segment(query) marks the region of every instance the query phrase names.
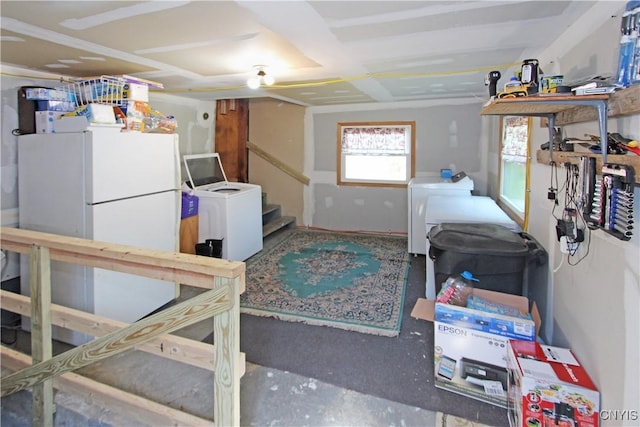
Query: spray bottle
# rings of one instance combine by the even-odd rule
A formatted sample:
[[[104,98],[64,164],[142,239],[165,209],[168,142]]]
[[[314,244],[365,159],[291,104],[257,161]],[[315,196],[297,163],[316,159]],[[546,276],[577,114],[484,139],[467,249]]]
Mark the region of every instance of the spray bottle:
[[[619,53],[619,57],[617,73],[617,84],[622,87],[627,87],[631,82],[631,73],[633,69],[633,58],[636,45],[635,41],[632,37],[633,30],[635,29],[635,16],[632,11],[635,7],[635,1],[631,1],[627,3],[621,22],[621,35]]]
[[[631,71],[630,76],[631,80],[631,84],[640,84],[640,1],[636,1],[636,6],[633,10],[633,14],[635,18],[635,27],[633,31],[632,30],[632,35],[635,35],[635,46],[631,63]]]

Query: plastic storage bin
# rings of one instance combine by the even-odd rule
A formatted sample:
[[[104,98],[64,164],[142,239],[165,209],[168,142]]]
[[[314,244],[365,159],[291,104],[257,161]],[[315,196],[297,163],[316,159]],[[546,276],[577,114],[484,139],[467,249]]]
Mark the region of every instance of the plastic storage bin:
[[[197,196],[189,194],[185,192],[182,192],[181,199],[181,220],[198,214],[199,200]]]
[[[530,265],[543,266],[547,261],[547,254],[544,248],[526,232],[516,233],[501,225],[478,223],[442,223],[432,228],[427,236],[430,242],[429,257],[434,261],[436,292],[439,292],[443,282],[450,276],[457,275],[466,270],[470,271],[479,281],[474,283],[474,287],[500,292],[528,296]]]

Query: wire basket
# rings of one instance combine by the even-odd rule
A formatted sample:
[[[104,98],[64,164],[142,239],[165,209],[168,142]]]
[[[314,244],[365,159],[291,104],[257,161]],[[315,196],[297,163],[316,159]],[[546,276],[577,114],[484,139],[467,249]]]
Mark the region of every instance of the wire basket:
[[[102,76],[68,83],[63,87],[58,89],[73,94],[77,107],[93,103],[106,104],[116,106],[120,106],[124,105],[124,98],[125,80],[122,78],[102,75]]]

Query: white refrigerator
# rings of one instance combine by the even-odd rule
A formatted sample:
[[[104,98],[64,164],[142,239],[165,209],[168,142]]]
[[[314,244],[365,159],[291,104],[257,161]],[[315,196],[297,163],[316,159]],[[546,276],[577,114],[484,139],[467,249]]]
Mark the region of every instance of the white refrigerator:
[[[19,208],[19,228],[159,250],[178,251],[179,245],[180,197],[180,175],[178,141],[177,135],[128,133],[108,128],[95,128],[95,130],[75,133],[36,134],[21,136],[18,142]],[[106,270],[89,268],[67,263],[52,262],[52,302],[124,322],[134,322],[179,296],[179,286],[174,283]],[[54,328],[54,338],[76,345],[86,342],[93,337],[61,328]],[[28,256],[21,256],[21,293],[29,295]],[[29,318],[23,318],[23,327],[30,329]]]

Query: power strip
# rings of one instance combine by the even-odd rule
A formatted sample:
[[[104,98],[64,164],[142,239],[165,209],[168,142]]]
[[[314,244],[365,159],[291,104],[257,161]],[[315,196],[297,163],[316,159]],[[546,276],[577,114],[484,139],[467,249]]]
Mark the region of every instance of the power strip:
[[[566,254],[573,254],[577,251],[579,244],[578,242],[570,242],[567,237],[568,236],[562,236],[559,243],[560,245],[560,252]]]

